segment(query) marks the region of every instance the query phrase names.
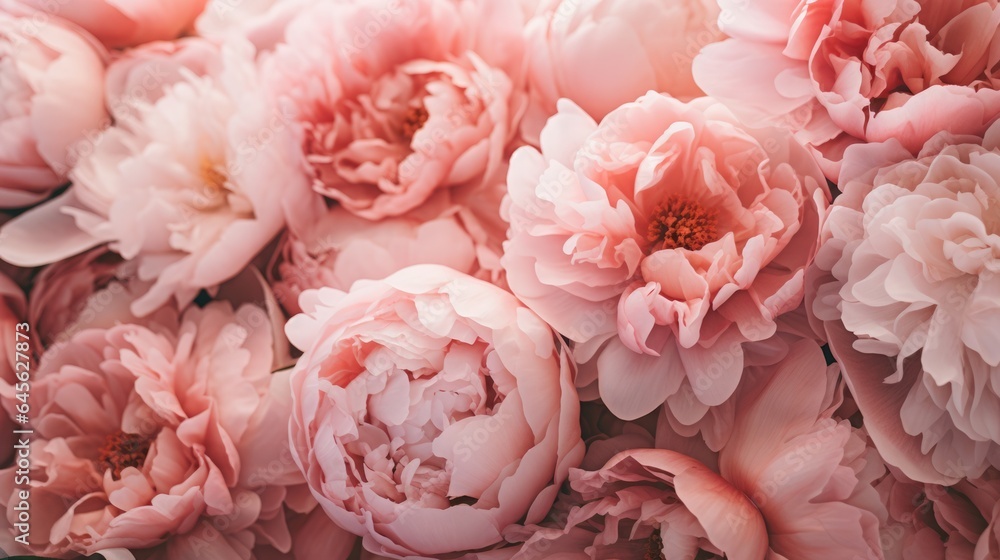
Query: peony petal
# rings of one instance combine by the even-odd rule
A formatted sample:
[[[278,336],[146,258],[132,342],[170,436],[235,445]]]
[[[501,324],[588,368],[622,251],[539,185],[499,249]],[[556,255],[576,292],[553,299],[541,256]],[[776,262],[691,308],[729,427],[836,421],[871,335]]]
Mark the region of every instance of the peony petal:
[[[678,390],[684,378],[684,371],[674,341],[668,336],[655,347],[659,352],[659,357],[632,352],[617,338],[612,339],[599,355],[597,361],[600,394],[603,401],[616,416],[625,420],[634,420],[651,412],[663,404],[667,397]],[[668,333],[669,329],[660,329]]]
[[[77,227],[75,219],[64,210],[71,208],[79,208],[79,204],[71,188],[65,193],[21,215],[0,227],[0,258],[15,265],[25,267],[36,267],[65,259],[110,240],[110,236],[102,238],[94,236]]]

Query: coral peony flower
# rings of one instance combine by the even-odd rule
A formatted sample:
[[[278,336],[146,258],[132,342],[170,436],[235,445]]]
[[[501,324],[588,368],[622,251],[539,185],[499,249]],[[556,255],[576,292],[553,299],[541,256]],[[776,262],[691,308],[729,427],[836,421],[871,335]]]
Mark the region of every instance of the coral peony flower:
[[[488,205],[485,213],[461,205],[446,209],[426,207],[406,215],[372,222],[356,216],[340,206],[332,207],[321,220],[299,236],[292,232],[281,241],[272,270],[272,285],[282,306],[292,314],[301,313],[298,301],[302,291],[326,287],[347,291],[356,280],[379,280],[408,266],[419,264],[439,264],[495,283],[499,281],[501,244],[505,234],[501,220],[497,219],[490,223],[490,215],[499,216],[499,202]],[[504,195],[498,190],[498,199]]]
[[[1000,390],[994,381],[1000,374],[1000,350],[995,339],[1000,309],[996,294],[1000,287],[1000,217],[1000,127],[991,127],[984,140],[941,133],[914,156],[897,141],[850,147],[846,153],[839,187],[844,191],[830,211],[824,231],[824,243],[811,284],[816,285],[812,310],[818,319],[825,321],[833,353],[841,362],[871,437],[886,460],[917,481],[950,484],[962,477],[979,477],[988,466],[1000,467]]]
[[[863,438],[846,422],[830,417],[838,398],[835,369],[827,370],[820,348],[811,340],[795,344],[782,364],[767,370],[739,397],[736,427],[732,438],[710,464],[669,449],[635,449],[619,453],[598,471],[570,470],[570,494],[562,496],[571,507],[557,505],[555,511],[565,512],[551,525],[511,529],[508,537],[528,539],[513,559],[548,558],[580,559],[603,558],[733,559],[880,558],[878,518],[871,508],[878,508],[877,495],[865,477],[872,458]]]
[[[804,2],[785,0],[721,0],[720,26],[732,39],[706,47],[693,63],[696,81],[710,95],[724,101],[751,124],[781,124],[796,129],[799,139],[817,149],[830,179],[836,179],[845,146],[859,142],[879,142],[894,138],[915,152],[932,136],[943,129],[957,134],[980,134],[1000,112],[1000,93],[994,69],[1000,59],[1000,42],[996,30],[1000,22],[1000,5],[994,0],[935,1],[923,0],[879,0],[875,1],[823,0]]]
[[[57,261],[104,242],[122,257],[136,263],[139,281],[152,281],[150,289],[132,304],[132,313],[143,317],[173,298],[183,307],[202,289],[212,289],[239,273],[284,227],[286,220],[307,212],[318,197],[306,189],[276,188],[286,175],[297,173],[298,160],[280,160],[273,151],[257,148],[262,137],[272,138],[271,127],[286,128],[277,109],[266,105],[255,93],[257,86],[254,62],[248,45],[231,45],[222,50],[221,74],[199,77],[185,71],[185,80],[171,85],[155,103],[143,105],[137,118],[126,117],[102,134],[91,153],[73,172],[74,186],[67,193],[3,226],[9,241],[0,247],[0,257],[24,267]]]
[[[81,155],[89,149],[87,143],[98,129],[106,125],[108,117],[103,99],[104,53],[97,45],[57,18],[41,17],[16,5],[0,4],[0,136],[0,208],[17,208],[31,205],[45,198],[52,190],[66,182],[66,176]]]
[[[436,264],[408,267],[382,281],[358,281],[348,293],[328,288],[304,292],[300,303],[305,311],[288,322],[287,333],[294,344],[305,351],[291,378],[295,405],[291,427],[292,449],[316,499],[339,526],[364,537],[365,549],[389,557],[450,557],[451,553],[480,549],[498,544],[504,527],[520,521],[537,522],[546,514],[567,474],[583,457],[578,400],[572,379],[574,370],[570,356],[550,328],[508,293],[490,284]]]
[[[610,113],[599,125],[580,108],[565,100],[541,134],[541,152],[524,146],[512,155],[504,211],[511,225],[501,261],[513,292],[559,332],[578,344],[575,351],[580,362],[594,361],[600,396],[614,414],[629,420],[649,413],[674,394],[691,393],[696,399],[674,399],[675,413],[691,425],[729,397],[739,382],[744,361],[741,342],[769,338],[776,330],[775,318],[797,307],[802,297],[803,272],[816,251],[821,214],[826,210],[828,194],[822,174],[805,149],[780,129],[751,130],[741,127],[724,107],[704,98],[687,104],[653,92]]]
[[[86,30],[108,47],[113,48],[134,46],[153,41],[174,39],[190,29],[195,20],[205,7],[207,0],[174,0],[167,2],[154,0],[16,0],[24,4],[70,21]]]
[[[191,308],[169,328],[121,324],[105,329],[86,329],[75,336],[55,355],[45,354],[33,373],[31,389],[31,501],[32,511],[29,552],[62,557],[126,548],[143,557],[173,560],[196,558],[254,558],[249,553],[256,543],[289,551],[291,544],[284,518],[285,486],[303,483],[290,457],[280,462],[280,444],[290,409],[288,371],[271,376],[272,344],[270,328],[254,328],[259,308],[247,305],[234,310],[227,303],[212,303],[202,309]],[[17,520],[18,489],[13,466],[3,472],[0,499],[12,524]],[[9,387],[2,392],[7,409],[15,399]]]
[[[951,487],[913,482],[893,469],[877,483],[876,488],[889,514],[881,529],[881,540],[886,560],[938,560],[942,558],[966,560],[984,560],[1000,557],[1000,491],[1000,472],[990,469],[983,478],[973,480],[965,479]]]
[[[634,100],[649,90],[660,91],[686,100],[703,94],[692,78],[692,62],[699,49],[724,37],[715,23],[720,9],[714,0],[542,0],[539,12],[526,26],[530,71],[531,105],[521,127],[526,136],[535,145],[547,118],[555,113],[557,100],[564,97],[570,99],[598,121],[620,105]]]
[[[525,96],[515,89],[520,79],[522,10],[514,3],[484,0],[363,0],[356,2],[321,3],[301,12],[288,26],[286,40],[265,63],[265,78],[275,96],[286,101],[294,110],[296,152],[308,162],[309,175],[300,178],[348,210],[367,219],[376,220],[409,212],[435,195],[447,198],[477,187],[500,171]]]
[[[943,487],[913,482],[901,474],[891,470],[874,484],[885,510],[884,519],[881,520],[880,541],[886,560],[938,560],[949,557],[945,551],[945,540],[949,541],[952,548],[957,547],[962,539],[961,535],[949,536],[938,524],[934,510],[935,498],[945,497],[948,491]],[[956,512],[962,518],[970,518],[971,511]],[[950,501],[949,505],[954,505],[955,501]]]
[[[983,477],[973,480],[966,479],[949,488],[936,488],[925,493],[934,500],[935,517],[946,536],[946,554],[953,554],[955,558],[970,558],[974,560],[986,560],[1000,557],[1000,472],[991,468]]]

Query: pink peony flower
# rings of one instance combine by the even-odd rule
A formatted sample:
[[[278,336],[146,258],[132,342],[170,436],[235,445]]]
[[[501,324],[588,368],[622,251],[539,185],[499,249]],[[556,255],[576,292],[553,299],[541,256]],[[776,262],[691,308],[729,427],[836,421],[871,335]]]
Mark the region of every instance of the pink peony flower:
[[[408,266],[419,264],[439,264],[495,283],[500,282],[501,269],[499,263],[502,242],[505,231],[499,218],[490,223],[490,217],[499,215],[499,201],[479,213],[478,209],[460,206],[444,209],[428,206],[406,215],[372,222],[354,215],[341,206],[332,207],[321,220],[299,236],[292,231],[282,240],[271,268],[275,293],[282,306],[292,314],[302,313],[298,303],[301,292],[326,286],[347,292],[355,281],[381,279]],[[504,195],[497,189],[498,199]]]
[[[541,152],[525,146],[512,155],[504,212],[511,225],[501,261],[513,292],[557,331],[577,343],[575,353],[581,362],[593,362],[580,373],[585,383],[593,369],[601,397],[612,412],[626,420],[646,415],[676,394],[693,393],[695,400],[676,398],[669,405],[690,426],[730,396],[739,382],[744,363],[742,342],[769,338],[776,330],[776,317],[797,307],[802,298],[803,272],[816,251],[820,221],[829,197],[822,174],[805,150],[779,129],[753,130],[742,128],[725,108],[705,98],[686,104],[653,92],[610,113],[599,125],[580,108],[565,100],[541,134]]]
[[[490,182],[501,169],[525,96],[516,89],[520,79],[522,10],[514,3],[483,0],[363,0],[356,2],[324,2],[302,12],[289,24],[285,41],[265,63],[266,82],[273,85],[272,94],[294,108],[294,151],[308,162],[308,174],[298,178],[357,215],[372,220],[408,213],[435,195],[449,199]]]
[[[68,342],[74,335],[88,328],[109,328],[118,323],[134,324],[140,322],[129,310],[130,303],[138,296],[137,291],[142,288],[134,281],[134,270],[123,263],[120,257],[101,246],[81,254],[45,267],[34,279],[28,307],[28,320],[33,329],[34,346],[41,352],[55,345]],[[175,315],[176,311],[168,310],[165,316]]]
[[[177,306],[166,305],[140,318],[131,313],[131,304],[148,289],[149,283],[138,280],[134,263],[126,262],[103,246],[45,267],[34,276],[28,304],[27,320],[32,329],[32,350],[39,355],[43,352],[51,359],[55,359],[78,333],[91,329],[107,329],[122,323],[157,329],[168,328],[176,322]],[[270,326],[273,337],[274,370],[292,366],[289,344],[283,333],[284,317],[273,294],[260,273],[250,267],[221,286],[214,299],[229,302],[233,305],[252,304],[261,311],[253,316],[253,328]]]
[[[195,19],[205,7],[207,0],[174,0],[167,2],[155,0],[16,0],[24,4],[70,21],[86,30],[110,48],[129,47],[153,41],[174,39],[190,29]]]
[[[796,130],[798,137],[817,151],[831,180],[836,178],[845,147],[856,142],[879,142],[894,138],[915,152],[932,136],[943,129],[958,134],[980,134],[1000,112],[1000,93],[993,69],[1000,60],[996,30],[1000,22],[1000,7],[995,0],[977,0],[934,2],[923,0],[880,0],[870,1],[824,0],[801,2],[794,0],[721,0],[720,26],[732,39],[706,47],[694,62],[695,79],[708,94],[726,102],[751,124],[782,124]]]
[[[200,76],[218,76],[223,68],[218,45],[197,37],[187,37],[176,41],[161,41],[145,44],[117,55],[108,67],[105,80],[107,105],[116,120],[125,120],[129,118],[140,118],[143,110],[158,100],[176,83],[183,82],[190,73]]]
[[[234,311],[227,303],[211,303],[203,309],[191,308],[168,329],[125,324],[80,332],[56,355],[45,354],[34,372],[31,390],[31,511],[30,552],[61,557],[127,548],[144,558],[175,560],[195,558],[255,558],[250,553],[256,543],[289,551],[291,544],[284,518],[285,486],[303,483],[288,455],[283,462],[274,443],[280,441],[290,410],[288,371],[271,376],[272,346],[270,328],[253,328],[261,309],[246,305]],[[17,518],[17,490],[13,466],[3,472],[0,499],[12,524]],[[2,391],[5,405],[16,402],[9,388]]]
[[[963,477],[979,477],[988,466],[1000,467],[1000,389],[991,381],[1000,375],[1000,349],[995,342],[1000,308],[996,300],[998,281],[1000,186],[995,178],[1000,170],[1000,127],[993,126],[983,139],[943,134],[931,140],[915,158],[898,140],[848,148],[839,185],[843,192],[830,211],[824,231],[824,241],[810,285],[815,285],[812,309],[817,319],[825,322],[833,353],[840,361],[872,439],[887,462],[900,468],[910,479],[948,485]]]
[[[195,23],[198,35],[214,40],[225,41],[235,36],[249,39],[261,51],[272,49],[284,40],[287,25],[300,12],[311,4],[311,0],[208,0],[204,10]]]
[[[131,305],[134,315],[145,316],[173,298],[183,308],[201,289],[211,289],[236,275],[282,230],[287,220],[308,213],[319,197],[307,190],[275,188],[287,175],[296,173],[299,161],[279,159],[274,151],[263,149],[274,128],[287,128],[280,114],[256,95],[257,83],[250,45],[233,43],[222,50],[219,75],[199,77],[184,71],[185,79],[170,86],[155,103],[143,105],[137,118],[126,117],[99,137],[94,152],[74,169],[74,186],[67,193],[3,226],[9,241],[0,247],[0,257],[21,267],[52,263],[104,242],[125,259],[136,263],[139,280],[152,282],[151,288]]]
[[[714,0],[542,0],[539,12],[526,26],[530,71],[531,105],[521,127],[526,137],[535,145],[547,118],[555,113],[557,100],[564,97],[570,99],[598,121],[620,105],[630,102],[650,90],[660,91],[685,100],[702,95],[692,76],[692,62],[699,49],[724,37],[715,22],[720,11]]]
[[[53,17],[42,17],[17,5],[0,4],[0,126],[0,208],[15,208],[29,206],[45,198],[52,190],[66,182],[66,177],[80,155],[87,151],[87,142],[108,120],[103,97],[104,51],[64,22]]]
[[[951,487],[913,482],[893,469],[875,485],[889,515],[882,527],[881,540],[886,560],[984,560],[1000,557],[1000,491],[1000,472],[990,469],[982,479],[963,480]]]
[[[947,535],[946,551],[956,558],[970,558],[974,560],[986,560],[1000,557],[1000,472],[991,468],[983,477],[973,480],[966,479],[949,488],[937,488],[933,491],[928,491],[927,495],[934,498],[935,516],[942,529]]]
[[[939,560],[947,557],[945,550],[945,540],[950,541],[952,548],[963,538],[958,534],[953,538],[949,535],[945,534],[935,518],[934,499],[945,496],[947,491],[944,487],[913,482],[901,474],[890,470],[874,484],[885,510],[884,517],[881,521],[880,538],[881,546],[886,560]],[[968,517],[968,512],[962,512],[962,517]]]
[[[766,370],[740,397],[734,436],[709,464],[670,449],[635,449],[619,453],[598,471],[570,470],[571,493],[563,496],[572,506],[555,508],[566,512],[551,526],[531,526],[509,530],[508,537],[528,539],[513,559],[549,558],[574,559],[600,558],[741,559],[883,558],[879,546],[877,494],[867,481],[865,469],[871,464],[870,449],[847,421],[837,421],[830,416],[837,405],[836,369],[827,370],[821,351],[812,340],[796,343],[780,366]]]
[[[569,469],[580,463],[583,453],[571,357],[550,328],[503,289],[436,264],[408,267],[382,281],[358,281],[348,293],[328,288],[304,292],[300,303],[305,311],[288,322],[287,331],[292,343],[305,351],[291,376],[295,406],[291,427],[292,449],[316,499],[339,526],[364,537],[364,548],[387,557],[450,557],[454,553],[491,547],[501,541],[501,530],[515,522],[539,522],[549,509]]]

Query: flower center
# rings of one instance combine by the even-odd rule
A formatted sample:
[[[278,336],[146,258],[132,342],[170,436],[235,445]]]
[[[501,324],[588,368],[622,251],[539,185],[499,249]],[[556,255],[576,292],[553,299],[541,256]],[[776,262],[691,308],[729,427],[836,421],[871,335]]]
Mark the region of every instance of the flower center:
[[[206,158],[200,163],[200,170],[201,188],[194,190],[192,205],[196,210],[209,210],[217,208],[225,204],[226,200],[226,186],[228,178],[224,171],[216,164]]]
[[[224,188],[227,178],[225,174],[209,161],[202,162],[202,177],[206,186],[213,190],[217,190],[221,191]]]
[[[154,436],[128,433],[120,431],[108,435],[104,446],[100,449],[98,463],[104,467],[112,470],[114,479],[120,479],[121,473],[127,467],[141,468],[144,463]]]
[[[659,527],[653,531],[653,532],[648,539],[646,552],[643,560],[664,560],[663,549],[663,543]]]
[[[429,117],[428,111],[422,105],[410,108],[404,117],[401,129],[402,134],[408,139],[412,139],[416,132],[422,128],[427,121]]]
[[[682,248],[695,251],[707,244],[718,239],[718,212],[713,209],[707,209],[696,202],[672,196],[657,206],[649,223],[646,239],[651,243],[650,251],[654,252],[660,250]]]

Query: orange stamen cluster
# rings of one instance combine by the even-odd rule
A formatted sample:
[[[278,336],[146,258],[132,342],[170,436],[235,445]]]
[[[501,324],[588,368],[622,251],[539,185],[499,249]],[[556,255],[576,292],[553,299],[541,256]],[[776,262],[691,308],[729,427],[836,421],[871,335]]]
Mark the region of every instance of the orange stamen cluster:
[[[98,461],[101,466],[111,470],[115,479],[120,479],[122,471],[128,467],[142,468],[154,437],[150,436],[119,431],[108,435],[105,441],[105,445],[100,449]]]
[[[429,117],[428,111],[421,105],[416,107],[411,107],[404,118],[402,125],[402,134],[407,138],[412,139],[418,130],[420,130],[427,121]]]
[[[660,250],[682,248],[690,250],[698,250],[707,244],[718,239],[718,212],[707,208],[696,202],[672,196],[657,206],[649,222],[646,239],[650,242],[650,253]]]

